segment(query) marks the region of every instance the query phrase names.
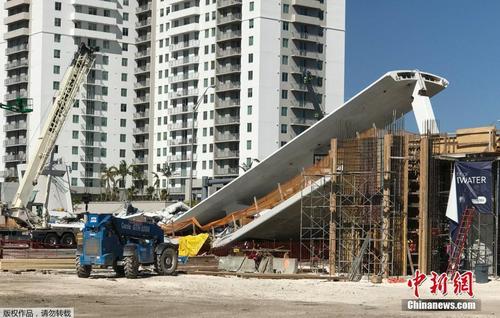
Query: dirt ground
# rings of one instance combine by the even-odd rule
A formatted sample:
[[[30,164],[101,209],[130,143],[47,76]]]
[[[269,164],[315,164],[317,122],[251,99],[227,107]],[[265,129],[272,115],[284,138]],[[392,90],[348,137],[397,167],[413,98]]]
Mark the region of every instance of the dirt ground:
[[[401,299],[412,298],[412,290],[403,283],[383,284],[336,282],[317,280],[275,280],[249,279],[233,277],[217,277],[197,275],[183,275],[164,277],[145,274],[136,280],[128,280],[124,278],[115,278],[113,273],[102,272],[89,279],[80,279],[70,272],[43,274],[39,272],[29,272],[18,274],[0,272],[0,308],[11,307],[75,307],[75,317],[274,317],[393,317],[408,316],[471,317],[500,316],[500,281],[493,281],[486,284],[474,284],[476,298],[481,300],[482,311],[473,313],[457,312],[401,312]],[[422,298],[430,298],[427,289],[421,291]]]

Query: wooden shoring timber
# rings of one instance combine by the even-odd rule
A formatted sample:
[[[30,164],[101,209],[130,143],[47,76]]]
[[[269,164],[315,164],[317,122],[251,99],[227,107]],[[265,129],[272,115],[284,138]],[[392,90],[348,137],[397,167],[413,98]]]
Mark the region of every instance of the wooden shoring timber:
[[[336,271],[335,261],[336,259],[336,224],[334,220],[337,216],[337,194],[335,191],[337,187],[336,185],[337,181],[337,162],[338,158],[337,153],[337,145],[338,147],[337,139],[333,138],[335,139],[331,139],[330,146],[331,144],[329,155],[331,159],[331,173],[333,186],[332,189],[333,190],[330,196],[330,211],[332,215],[331,219],[334,221],[330,222],[329,235],[329,269],[330,277],[334,275]]]
[[[390,223],[391,203],[390,194],[391,172],[391,150],[393,142],[393,135],[387,133],[384,137],[384,142],[383,146],[384,151],[383,156],[383,177],[384,181],[383,188],[383,204],[382,243],[382,265],[383,277],[386,278],[390,275],[389,263],[389,253],[390,245],[389,241],[390,233]]]
[[[418,267],[422,273],[427,273],[428,269],[428,254],[430,250],[429,243],[428,209],[428,184],[430,155],[429,152],[429,137],[423,135],[420,140],[420,154],[419,197],[419,245],[418,243],[419,256]]]
[[[403,173],[403,209],[402,240],[402,275],[405,276],[407,275],[408,248],[408,218],[409,186],[409,160],[405,158],[404,162]],[[409,140],[410,136],[406,135],[403,138],[403,157],[408,159],[409,155]]]
[[[0,261],[0,270],[24,271],[25,270],[40,270],[63,269],[75,269],[75,260],[73,256],[73,258],[59,259],[4,259]]]

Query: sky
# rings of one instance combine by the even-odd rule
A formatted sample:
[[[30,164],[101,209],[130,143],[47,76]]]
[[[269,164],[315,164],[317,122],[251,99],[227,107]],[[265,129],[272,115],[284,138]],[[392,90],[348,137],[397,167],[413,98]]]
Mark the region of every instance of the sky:
[[[441,132],[453,132],[458,128],[477,127],[495,124],[500,119],[500,0],[467,1],[461,0],[346,0],[346,34],[345,99],[349,99],[388,71],[403,69],[417,69],[444,77],[449,81],[449,87],[431,99]],[[415,130],[414,117],[409,115],[404,125],[409,129]]]

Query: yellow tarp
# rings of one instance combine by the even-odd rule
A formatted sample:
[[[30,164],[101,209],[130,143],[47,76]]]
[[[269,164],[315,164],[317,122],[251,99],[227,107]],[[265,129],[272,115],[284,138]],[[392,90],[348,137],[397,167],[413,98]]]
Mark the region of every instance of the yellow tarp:
[[[187,256],[189,257],[196,256],[201,248],[203,246],[209,235],[207,233],[203,233],[195,236],[193,235],[184,236],[179,238],[179,256]]]

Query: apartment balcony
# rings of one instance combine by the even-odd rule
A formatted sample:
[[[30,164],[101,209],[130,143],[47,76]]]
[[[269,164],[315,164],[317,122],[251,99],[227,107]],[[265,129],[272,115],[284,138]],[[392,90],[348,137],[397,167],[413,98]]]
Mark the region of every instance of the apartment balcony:
[[[135,40],[136,44],[138,44],[146,42],[150,42],[151,40],[151,33],[147,33],[147,34],[140,36],[136,37]]]
[[[217,159],[235,159],[239,158],[239,151],[237,150],[218,150],[216,149],[214,153],[214,158]]]
[[[192,113],[193,111],[193,105],[188,105],[190,106],[181,106],[169,108],[168,109],[167,111],[168,115],[175,115],[187,113]]]
[[[239,124],[240,120],[240,117],[236,116],[219,116],[215,118],[215,125],[232,125]]]
[[[24,20],[29,20],[30,16],[30,13],[28,12],[21,12],[11,15],[8,16],[4,18],[4,24],[6,25]]]
[[[113,0],[85,0],[85,5],[91,7],[113,10],[117,10],[117,1]],[[72,5],[77,5],[81,4],[81,0],[71,0]]]
[[[172,99],[180,98],[193,97],[198,97],[199,91],[199,90],[194,88],[192,89],[184,89],[178,90],[174,92],[169,93],[169,98]]]
[[[149,125],[144,125],[146,126],[133,128],[133,134],[136,135],[145,134],[149,134]]]
[[[141,119],[149,119],[149,111],[146,111],[142,112],[136,112],[133,114],[133,118],[134,120]]]
[[[182,170],[180,171],[174,171],[172,174],[172,178],[189,178],[190,176],[189,170]],[[193,171],[192,176],[193,178],[196,177],[197,173],[196,171]]]
[[[216,84],[215,91],[218,92],[236,90],[240,90],[241,84],[240,82],[229,82],[221,83],[223,82],[219,82]]]
[[[134,104],[136,104],[149,103],[150,101],[150,95],[148,94],[144,95],[146,96],[136,97],[135,97],[133,101],[134,101]]]
[[[216,133],[214,139],[215,142],[238,142],[239,140],[239,134],[237,133]]]
[[[169,61],[169,66],[171,67],[175,67],[192,64],[198,64],[199,60],[199,56],[191,56],[187,57],[179,57],[178,59],[172,60]]]
[[[136,82],[134,84],[134,88],[137,89],[141,89],[150,87],[150,80],[148,79],[144,81]]]
[[[4,140],[3,145],[5,146],[3,147],[21,146],[26,146],[27,144],[27,139],[24,137],[20,137],[22,138],[11,138]]]
[[[13,60],[5,64],[5,70],[11,70],[17,68],[26,67],[30,64],[29,63],[27,58],[22,58],[24,59]]]
[[[291,82],[290,85],[290,90],[294,91],[307,92],[307,86],[305,84],[301,83],[295,83]]]
[[[169,188],[169,193],[172,194],[185,194],[186,190],[186,187],[184,186],[180,187],[173,187]]]
[[[217,41],[223,41],[241,38],[241,31],[227,31],[225,32],[218,32],[217,35]]]
[[[223,16],[219,14],[217,17],[217,24],[219,25],[236,22],[241,22],[242,17],[241,13],[237,13],[233,14],[229,14],[225,16]]]
[[[4,97],[5,101],[9,101],[14,100],[18,98],[26,98],[28,97],[28,93],[27,90],[21,90],[19,91],[14,91],[11,93],[5,94]]]
[[[149,144],[146,140],[146,142],[137,143],[133,143],[132,145],[132,149],[136,150],[145,149],[149,149]]]
[[[241,55],[241,48],[239,47],[235,48],[231,48],[221,49],[217,49],[216,56],[218,58],[224,58],[233,56],[237,56]]]
[[[295,57],[312,59],[316,60],[321,59],[322,54],[318,52],[315,52],[306,50],[292,49],[291,52],[292,57]]]
[[[167,125],[167,129],[170,131],[179,130],[191,129],[192,127],[192,122],[183,121],[181,122],[171,123]],[[194,128],[197,128],[197,122],[194,122]]]
[[[319,43],[323,42],[323,36],[316,35],[305,32],[298,32],[292,31],[291,34],[291,38],[294,40],[308,41],[309,42]]]
[[[296,126],[309,127],[315,124],[318,121],[315,119],[311,119],[301,118],[295,117],[297,118],[292,118],[290,123],[292,126]]]
[[[150,57],[151,55],[151,50],[149,47],[148,49],[139,51],[135,53],[135,58],[139,59],[141,58]]]
[[[29,28],[27,27],[23,27],[14,30],[5,32],[4,35],[4,40],[8,40],[16,37],[23,36],[29,36]]]
[[[187,8],[182,7],[184,6],[179,6],[179,10],[173,11],[170,12],[168,16],[171,21],[178,19],[192,16],[196,16],[200,14],[200,9],[199,5],[195,5]],[[181,2],[178,0],[173,0],[175,1],[170,1],[172,5],[176,2]]]
[[[84,21],[92,23],[101,24],[114,25],[118,24],[115,17],[108,17],[100,15],[97,15],[80,12],[73,12],[71,15],[72,20],[75,21]]]
[[[9,170],[0,171],[0,177],[7,178],[16,178],[17,176],[17,171],[14,169],[7,169]]]
[[[25,51],[28,51],[28,45],[27,43],[23,43],[15,46],[9,47],[6,50],[6,55],[9,55]]]
[[[32,0],[9,0],[4,2],[4,9],[7,10],[15,7],[21,5],[28,5],[30,4]]]
[[[114,41],[116,41],[116,33],[114,32],[106,32],[102,30],[92,30],[80,28],[74,28],[72,29],[73,33],[73,36],[77,37],[86,38],[95,38],[103,40]],[[116,20],[115,23],[116,25]]]
[[[103,175],[103,173],[101,172],[81,171],[80,172],[80,177],[83,179],[101,179]]]
[[[81,155],[80,158],[80,162],[87,163],[93,163],[102,164],[103,162],[101,157],[90,155]]]
[[[90,93],[80,98],[83,100],[88,101],[99,102],[103,102],[104,100],[104,96],[102,95],[94,94],[90,94]]]
[[[171,25],[170,29],[168,30],[168,34],[172,37],[177,35],[181,35],[190,32],[198,32],[200,29],[200,23],[195,23],[193,22],[175,27]]]
[[[302,77],[302,76],[308,72],[312,74],[311,75],[315,77],[319,77],[323,76],[323,71],[321,70],[303,66],[304,65],[300,65],[294,62],[292,62],[291,64],[290,62],[291,69],[291,73],[293,74],[297,74]]]
[[[168,79],[168,84],[184,82],[194,80],[198,80],[199,74],[198,72],[190,72],[188,73],[183,74],[172,76],[171,75]]]
[[[134,68],[134,72],[137,76],[137,74],[149,73],[150,71],[150,64],[147,64],[142,66]]]
[[[192,138],[182,138],[180,139],[168,139],[167,141],[167,145],[172,147],[179,146],[188,146],[192,144],[196,144],[197,142],[196,138],[193,142]]]
[[[104,147],[103,142],[99,141],[95,141],[84,139],[80,139],[80,146],[83,148],[102,148]]]
[[[88,124],[84,124],[80,125],[81,129],[81,131],[90,132],[97,132],[99,133],[104,132],[103,126],[99,125],[98,125],[87,123]]]
[[[297,101],[293,101],[289,104],[292,109],[307,110],[315,110],[315,107],[313,102],[307,101],[301,101],[295,100]]]
[[[28,75],[22,75],[18,76],[10,77],[6,79],[5,79],[4,83],[6,84],[4,85],[13,85],[21,83],[27,83],[29,78]]]
[[[191,154],[182,154],[178,155],[172,155],[167,157],[167,162],[171,163],[176,162],[181,162],[190,161],[191,159]],[[193,160],[196,160],[197,158],[196,154],[193,155]]]
[[[292,13],[292,22],[296,22],[306,24],[316,25],[323,26],[325,25],[325,21],[320,19],[319,17],[304,15],[294,13],[293,15]]]
[[[4,162],[13,162],[22,161],[26,161],[26,154],[22,153],[17,153],[19,154],[8,154],[4,156]]]
[[[216,167],[214,170],[214,175],[217,176],[235,176],[239,175],[239,168],[233,167],[235,168],[222,168]]]
[[[296,5],[311,8],[321,9],[325,8],[326,4],[325,5],[326,1],[321,2],[318,0],[292,0],[292,5],[294,6]]]
[[[217,3],[217,8],[222,8],[231,6],[240,5],[241,7],[242,1],[243,0],[218,0]]]
[[[142,157],[135,158],[132,160],[132,164],[137,165],[147,165],[148,163],[148,156],[146,156]]]
[[[136,8],[136,14],[139,14],[144,13],[151,10],[152,6],[151,3],[151,2],[144,5],[137,7]]]
[[[241,65],[227,65],[223,66],[217,65],[216,70],[216,74],[219,75],[233,73],[239,73],[241,70]]]
[[[4,125],[4,131],[6,132],[10,132],[20,130],[26,130],[27,128],[27,122],[23,121],[19,121],[21,122],[16,122],[8,123]]]
[[[195,47],[198,47],[200,42],[199,40],[189,40],[191,41],[182,42],[176,43],[178,44],[173,44],[169,46],[170,52],[172,52],[180,50],[187,49]]]
[[[221,109],[224,108],[232,108],[239,107],[241,103],[240,104],[240,99],[230,99],[224,100],[220,99],[216,99],[215,104],[215,108]]]
[[[151,21],[152,21],[151,17],[146,18],[148,19],[144,19],[137,22],[135,24],[136,29],[138,29],[146,27],[151,26]]]

